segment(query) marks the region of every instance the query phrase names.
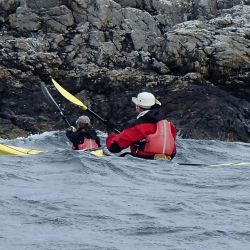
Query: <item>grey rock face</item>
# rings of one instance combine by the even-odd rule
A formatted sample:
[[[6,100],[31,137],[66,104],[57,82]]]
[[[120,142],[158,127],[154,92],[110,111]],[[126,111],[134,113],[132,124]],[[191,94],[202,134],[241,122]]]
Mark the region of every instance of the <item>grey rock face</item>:
[[[54,129],[58,118],[47,106],[40,90],[40,83],[44,82],[50,85],[50,76],[54,77],[68,90],[82,98],[96,111],[105,117],[111,114],[121,128],[129,118],[134,117],[134,109],[130,98],[143,90],[152,91],[162,102],[166,117],[174,121],[180,134],[184,137],[250,141],[250,51],[249,46],[250,32],[249,23],[250,10],[249,1],[225,0],[137,0],[133,1],[125,0],[61,0],[49,1],[1,0],[0,5],[0,59],[0,118],[4,124],[13,124],[17,132],[23,134],[39,132],[49,129]],[[64,100],[66,111],[74,121],[81,111],[74,108]],[[0,135],[8,136],[6,128],[0,128]],[[55,91],[51,89],[57,100],[61,100]],[[103,125],[96,123],[102,129]],[[63,123],[59,126],[64,127]]]
[[[248,36],[248,29],[242,28],[241,25],[249,22],[249,14],[250,10],[249,6],[245,6],[243,10],[240,6],[234,8],[234,12],[231,14],[226,14],[217,18],[213,19],[208,22],[198,21],[191,21],[185,22],[174,27],[173,30],[166,35],[166,50],[163,58],[168,63],[173,64],[176,70],[181,70],[185,72],[192,71],[200,72],[207,77],[210,77],[216,80],[220,80],[220,76],[228,77],[233,75],[235,72],[243,70],[245,64],[249,65],[249,49],[247,44],[249,43]],[[239,18],[239,12],[241,13]]]
[[[40,29],[41,25],[41,21],[39,16],[31,11],[31,10],[21,7],[18,7],[16,11],[16,13],[10,15],[9,18],[11,28],[13,28],[17,29],[22,32],[22,31],[27,32],[32,31],[36,31]]]
[[[23,0],[23,4],[24,4],[29,8],[36,10],[43,8],[47,9],[58,6],[62,5],[65,1],[61,0]]]
[[[7,18],[8,20],[8,15],[16,10],[17,6],[19,5],[19,1],[17,0],[1,0],[0,3],[0,24],[6,21]]]

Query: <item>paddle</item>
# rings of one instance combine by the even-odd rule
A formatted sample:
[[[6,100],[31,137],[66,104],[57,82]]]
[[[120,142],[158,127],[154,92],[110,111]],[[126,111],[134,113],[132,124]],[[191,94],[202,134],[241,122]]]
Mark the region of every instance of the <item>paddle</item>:
[[[63,113],[61,109],[52,96],[48,90],[44,83],[41,83],[41,88],[44,95],[46,97],[50,104],[52,104],[57,110],[63,119],[67,124],[68,126],[72,126],[71,125],[64,114]]]
[[[97,114],[93,111],[91,110],[84,104],[78,99],[66,90],[53,79],[51,79],[54,85],[59,92],[68,100],[72,103],[78,106],[89,113],[102,122],[107,125],[107,120],[104,119]],[[114,128],[115,132],[120,133],[118,129]]]
[[[250,165],[250,162],[233,162],[229,163],[225,163],[215,164],[210,164],[194,163],[177,163],[178,165],[189,166],[205,166],[212,167],[227,166],[237,166]]]

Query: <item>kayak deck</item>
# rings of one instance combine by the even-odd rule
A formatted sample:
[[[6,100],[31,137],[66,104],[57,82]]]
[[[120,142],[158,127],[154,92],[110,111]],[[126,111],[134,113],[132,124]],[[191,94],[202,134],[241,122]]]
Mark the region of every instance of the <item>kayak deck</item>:
[[[23,148],[10,145],[4,144],[0,144],[0,156],[5,156],[3,155],[10,156],[28,155],[34,155],[38,154],[43,153],[43,151],[32,149]],[[103,150],[104,149],[96,149],[92,150],[88,150],[85,152],[89,152],[89,153],[98,157],[101,157],[106,156]]]
[[[106,154],[105,156],[103,149],[98,149],[94,150],[86,151],[90,153],[91,153],[91,154],[96,156],[99,157],[107,156]]]

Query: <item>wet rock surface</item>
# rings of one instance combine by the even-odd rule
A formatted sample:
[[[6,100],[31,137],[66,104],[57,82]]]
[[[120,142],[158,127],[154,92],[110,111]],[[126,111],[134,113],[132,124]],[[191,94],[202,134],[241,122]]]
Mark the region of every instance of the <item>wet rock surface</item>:
[[[10,138],[57,129],[64,129],[66,125],[55,110],[47,102],[41,91],[40,84],[45,83],[72,123],[83,111],[62,98],[52,86],[50,77],[54,78],[96,112],[105,118],[112,118],[120,129],[125,125],[127,120],[135,116],[134,108],[130,98],[143,90],[153,92],[162,103],[165,116],[176,124],[179,135],[185,138],[250,141],[250,50],[249,46],[250,32],[250,4],[248,0],[243,1],[201,0],[192,1],[138,0],[134,1],[126,0],[72,0],[39,1],[19,0],[2,0],[0,4],[0,134],[1,138]],[[106,129],[103,125],[93,118],[94,125],[99,129]]]

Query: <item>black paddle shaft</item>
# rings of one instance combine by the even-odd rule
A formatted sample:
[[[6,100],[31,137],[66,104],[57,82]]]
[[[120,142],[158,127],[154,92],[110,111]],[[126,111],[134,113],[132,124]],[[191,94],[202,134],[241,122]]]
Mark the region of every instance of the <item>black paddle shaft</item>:
[[[52,96],[48,90],[44,83],[41,83],[41,88],[44,95],[47,99],[49,103],[53,105],[57,110],[65,122],[65,124],[66,122],[68,126],[72,126],[71,125],[64,114],[61,109]]]
[[[89,109],[85,110],[88,112],[96,118],[102,122],[107,125],[107,120],[104,119],[97,114],[93,111]],[[119,134],[120,132],[118,129],[114,128],[114,131]]]

